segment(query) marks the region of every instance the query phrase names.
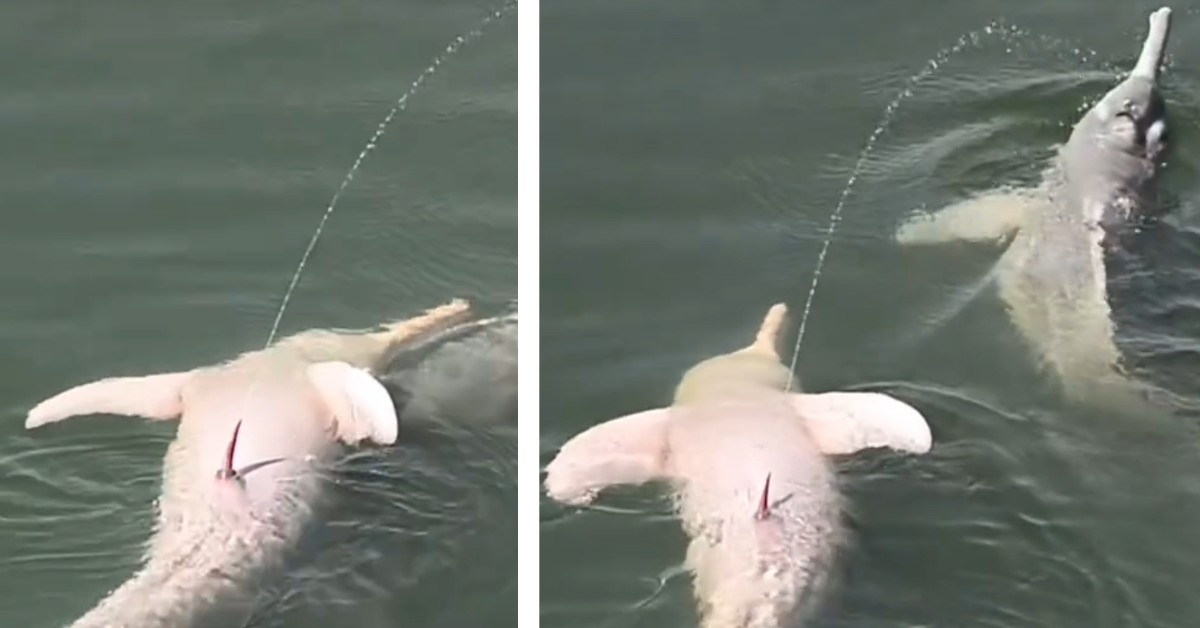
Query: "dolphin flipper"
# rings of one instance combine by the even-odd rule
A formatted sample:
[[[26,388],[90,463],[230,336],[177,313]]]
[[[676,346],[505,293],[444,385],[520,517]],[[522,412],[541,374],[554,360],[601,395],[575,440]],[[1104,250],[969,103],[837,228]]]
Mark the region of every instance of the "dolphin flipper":
[[[993,190],[953,204],[934,213],[922,212],[914,215],[902,223],[894,237],[899,244],[907,246],[942,244],[958,240],[972,242],[992,242],[999,243],[1013,235],[1022,225],[1027,217],[1034,208],[1049,201],[1041,199],[1034,190],[1024,189]]]
[[[665,407],[627,415],[595,426],[575,436],[562,446],[557,456],[546,468],[545,488],[549,497],[564,504],[581,505],[588,503],[603,489],[617,484],[639,484],[661,478],[666,474],[667,430],[670,414]]]
[[[133,377],[108,378],[73,387],[41,402],[28,412],[25,428],[30,429],[78,415],[105,414],[136,416],[159,420],[177,419],[182,414],[182,402],[181,391],[192,374],[188,371]]]
[[[797,393],[789,395],[793,405],[803,419],[810,434],[821,451],[827,455],[848,454],[864,449],[884,447],[912,453],[926,453],[931,449],[932,439],[930,428],[920,412],[908,404],[884,393],[856,392],[830,392],[818,394]]]
[[[307,375],[332,413],[336,424],[336,433],[339,439],[351,445],[366,440],[385,445],[394,444],[398,435],[398,420],[393,402],[382,384],[367,372],[344,362],[330,361],[311,365],[307,369]]]

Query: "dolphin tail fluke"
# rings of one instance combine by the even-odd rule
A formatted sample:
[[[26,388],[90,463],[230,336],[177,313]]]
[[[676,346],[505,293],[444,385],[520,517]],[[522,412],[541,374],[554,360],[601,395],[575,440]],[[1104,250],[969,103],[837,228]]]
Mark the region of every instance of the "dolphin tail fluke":
[[[898,243],[905,246],[933,245],[959,241],[1000,243],[1014,234],[1023,224],[1027,216],[1039,206],[1040,199],[1034,190],[1022,189],[993,190],[948,206],[934,213],[918,213],[906,220],[897,230],[895,238]]]
[[[1156,80],[1163,61],[1170,28],[1170,20],[1171,10],[1167,7],[1162,7],[1149,15],[1149,30],[1136,65],[1132,71],[1131,76],[1143,77],[1152,80]]]
[[[71,388],[39,403],[29,412],[25,424],[26,428],[30,429],[78,415],[105,414],[136,416],[160,420],[177,419],[182,412],[181,390],[191,376],[191,372],[176,372],[137,377],[123,377],[103,379]]]
[[[830,392],[817,394],[794,393],[790,395],[791,402],[820,450],[827,455],[849,454],[865,449],[884,447],[912,453],[927,453],[932,447],[932,436],[929,426],[920,412],[908,404],[887,394],[867,392]]]
[[[599,424],[575,436],[563,445],[554,459],[547,465],[544,486],[549,497],[561,503],[576,505],[586,505],[602,490],[610,486],[640,484],[666,476],[667,442],[667,430],[670,414],[668,408],[657,408],[628,415]]]

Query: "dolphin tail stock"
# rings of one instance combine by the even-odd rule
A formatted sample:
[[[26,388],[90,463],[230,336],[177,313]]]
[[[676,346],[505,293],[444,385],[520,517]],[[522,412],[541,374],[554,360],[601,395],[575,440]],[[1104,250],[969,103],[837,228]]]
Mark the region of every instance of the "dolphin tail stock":
[[[794,393],[789,395],[791,402],[820,450],[827,455],[851,454],[864,449],[885,447],[900,451],[920,454],[927,453],[932,448],[932,434],[927,422],[920,412],[908,404],[888,394],[869,392],[828,392],[816,394]]]
[[[177,419],[182,413],[182,390],[191,377],[192,371],[155,374],[137,377],[121,377],[107,378],[76,386],[42,401],[29,411],[25,424],[25,428],[30,429],[75,416],[95,414],[109,414],[141,417],[158,420]]]
[[[609,486],[625,484],[640,484],[665,477],[667,473],[667,430],[670,414],[668,408],[658,408],[627,415],[596,425],[570,439],[562,446],[554,459],[546,466],[544,486],[549,497],[561,503],[572,505],[584,505],[591,502],[598,493]]]
[[[1075,340],[1075,348],[1062,343],[1049,352],[1043,351],[1039,358],[1041,368],[1053,375],[1054,385],[1068,403],[1087,408],[1103,408],[1106,413],[1137,417],[1143,420],[1147,417],[1172,412],[1177,404],[1162,396],[1160,391],[1127,369],[1111,336],[1103,336],[1080,325],[1083,330]]]
[[[1129,416],[1144,420],[1150,416],[1169,414],[1175,409],[1168,405],[1160,405],[1161,399],[1156,399],[1156,391],[1130,374],[1119,370],[1109,370],[1089,377],[1074,371],[1070,372],[1058,371],[1058,383],[1064,397],[1070,402],[1084,407],[1103,408],[1108,413]]]
[[[1021,188],[991,190],[957,202],[933,213],[919,212],[912,215],[901,224],[894,235],[897,243],[903,246],[936,245],[956,241],[1001,243],[1021,228],[1029,215],[1049,201],[1041,199],[1037,190]]]
[[[1171,12],[1170,8],[1165,6],[1151,13],[1149,17],[1149,30],[1137,62],[1130,75],[1132,77],[1139,77],[1156,81],[1164,58],[1170,27],[1170,20]]]

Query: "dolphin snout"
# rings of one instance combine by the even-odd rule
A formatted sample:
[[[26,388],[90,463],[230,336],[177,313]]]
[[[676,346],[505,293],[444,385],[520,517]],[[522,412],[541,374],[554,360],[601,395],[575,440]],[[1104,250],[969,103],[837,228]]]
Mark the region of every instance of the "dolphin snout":
[[[1137,63],[1130,75],[1143,77],[1153,80],[1157,78],[1159,68],[1163,60],[1169,32],[1171,10],[1167,7],[1163,7],[1149,14],[1149,30]]]

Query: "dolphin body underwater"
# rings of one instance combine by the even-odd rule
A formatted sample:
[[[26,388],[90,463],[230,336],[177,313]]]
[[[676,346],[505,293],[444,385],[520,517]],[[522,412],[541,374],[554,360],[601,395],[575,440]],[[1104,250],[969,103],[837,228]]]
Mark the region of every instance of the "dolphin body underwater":
[[[545,489],[551,499],[569,505],[586,505],[608,486],[664,481],[673,489],[683,528],[690,540],[685,563],[694,576],[694,589],[703,628],[779,628],[791,625],[804,614],[824,582],[841,537],[841,499],[828,457],[881,446],[920,454],[930,450],[933,436],[921,413],[887,394],[859,392],[787,393],[792,376],[777,352],[778,337],[786,315],[786,307],[779,303],[769,310],[753,345],[703,361],[686,372],[677,387],[672,406],[634,413],[596,425],[568,440],[546,468]]]
[[[1053,372],[1067,397],[1074,400],[1107,400],[1140,404],[1145,392],[1123,373],[1109,303],[1105,253],[1138,228],[1139,221],[1153,214],[1153,192],[1167,135],[1165,103],[1157,84],[1168,38],[1171,10],[1165,7],[1150,13],[1148,33],[1133,71],[1084,114],[1036,188],[995,189],[933,213],[914,216],[901,225],[895,236],[900,245],[926,245],[962,241],[1010,244],[997,264],[995,275],[999,293],[1015,325],[1043,366]]]
[[[410,319],[394,322],[374,331],[309,330],[284,338],[265,349],[245,353],[228,362],[180,372],[104,379],[71,388],[40,403],[28,413],[26,428],[34,428],[81,414],[111,414],[180,421],[177,434],[164,456],[162,493],[157,503],[158,517],[140,570],[72,624],[70,628],[182,628],[204,625],[236,625],[251,613],[260,579],[279,566],[281,557],[294,546],[309,522],[325,484],[318,465],[332,461],[344,445],[395,443],[399,429],[396,409],[376,371],[409,347],[422,345],[469,328],[485,326],[496,319],[471,320],[467,302],[455,300]]]

